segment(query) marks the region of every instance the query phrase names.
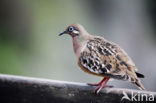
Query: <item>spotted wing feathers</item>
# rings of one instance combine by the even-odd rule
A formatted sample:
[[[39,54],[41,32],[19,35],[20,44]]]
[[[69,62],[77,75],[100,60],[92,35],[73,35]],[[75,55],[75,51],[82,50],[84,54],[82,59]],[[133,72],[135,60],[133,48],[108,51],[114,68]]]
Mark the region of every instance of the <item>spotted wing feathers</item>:
[[[105,66],[105,64],[101,62],[100,58],[92,53],[89,52],[89,53],[85,51],[81,54],[80,58],[80,62],[82,65],[82,66],[86,67],[84,68],[91,72],[99,74],[106,73],[110,71],[110,67],[109,66]]]
[[[135,81],[136,74],[133,72],[137,70],[134,64],[130,58],[128,56],[120,47],[113,43],[107,41],[102,38],[98,37],[94,37],[96,38],[90,39],[87,43],[86,47],[81,53],[79,59],[79,63],[82,68],[83,66],[84,71],[86,71],[93,74],[103,76],[107,76],[118,79],[126,80],[131,81]]]

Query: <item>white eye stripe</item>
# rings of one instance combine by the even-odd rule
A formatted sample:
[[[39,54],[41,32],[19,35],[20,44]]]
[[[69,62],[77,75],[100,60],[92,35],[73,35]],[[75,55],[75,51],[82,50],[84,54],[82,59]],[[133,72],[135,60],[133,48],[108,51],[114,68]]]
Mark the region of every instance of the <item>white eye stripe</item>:
[[[75,34],[79,34],[80,33],[76,30],[73,30],[74,35]]]

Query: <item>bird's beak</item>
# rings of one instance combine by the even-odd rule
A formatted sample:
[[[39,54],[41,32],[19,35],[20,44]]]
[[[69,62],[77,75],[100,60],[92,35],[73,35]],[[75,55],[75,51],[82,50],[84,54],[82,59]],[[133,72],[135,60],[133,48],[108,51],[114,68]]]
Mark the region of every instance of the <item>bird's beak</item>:
[[[67,34],[69,32],[66,31],[64,31],[60,33],[59,36],[64,35],[62,34]]]

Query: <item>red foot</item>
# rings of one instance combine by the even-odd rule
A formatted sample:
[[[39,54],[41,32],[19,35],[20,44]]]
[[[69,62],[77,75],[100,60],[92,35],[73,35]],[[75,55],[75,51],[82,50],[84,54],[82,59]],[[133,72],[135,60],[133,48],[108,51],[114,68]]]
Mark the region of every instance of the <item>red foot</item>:
[[[112,87],[114,86],[106,85],[108,81],[110,78],[104,78],[98,83],[93,83],[95,84],[88,83],[88,85],[95,86],[97,86],[94,91],[94,92],[98,94],[103,87]]]
[[[101,84],[97,83],[92,83],[94,84],[90,83],[87,83],[88,85],[93,86],[99,86]]]
[[[96,91],[94,92],[98,94],[101,90],[104,86],[105,87],[109,79],[110,78],[104,78],[102,83],[97,87],[96,87],[94,91]]]
[[[87,83],[87,85],[94,86],[99,86],[101,84],[97,83],[92,83],[94,84],[90,83]],[[111,88],[115,86],[110,85],[106,85],[103,87],[108,87]]]
[[[93,83],[88,83],[88,85],[93,86],[98,86],[102,84],[105,80],[107,78],[103,78],[99,83],[95,83],[91,84]]]

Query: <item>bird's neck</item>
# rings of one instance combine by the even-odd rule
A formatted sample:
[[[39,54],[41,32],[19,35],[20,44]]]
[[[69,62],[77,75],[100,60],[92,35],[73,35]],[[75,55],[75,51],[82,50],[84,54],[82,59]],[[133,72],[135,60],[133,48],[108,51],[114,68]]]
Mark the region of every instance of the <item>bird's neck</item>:
[[[75,54],[77,54],[79,49],[80,49],[81,45],[82,44],[78,41],[80,40],[77,40],[77,37],[73,37],[73,47]]]
[[[81,51],[85,45],[83,45],[87,43],[84,43],[88,40],[85,38],[80,37],[76,36],[78,37],[73,37],[72,41],[73,39],[73,48],[75,53],[77,57],[79,56]]]

